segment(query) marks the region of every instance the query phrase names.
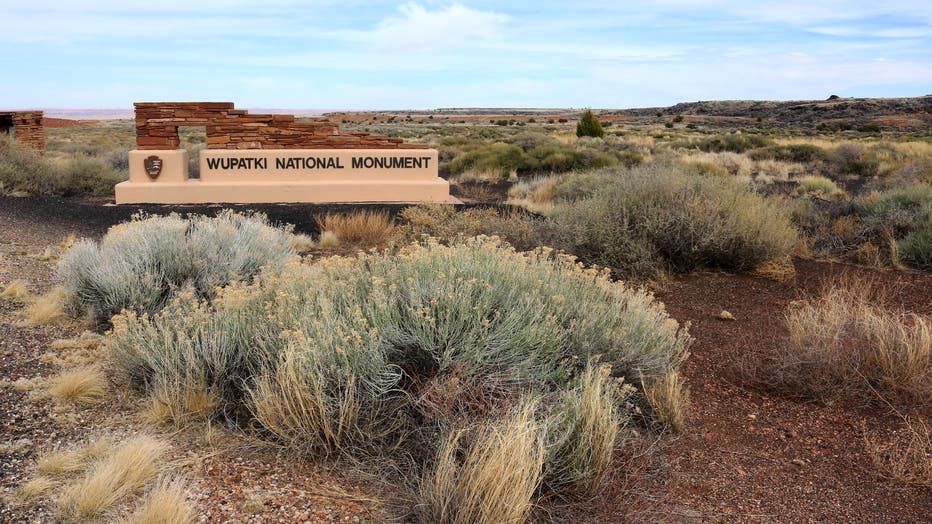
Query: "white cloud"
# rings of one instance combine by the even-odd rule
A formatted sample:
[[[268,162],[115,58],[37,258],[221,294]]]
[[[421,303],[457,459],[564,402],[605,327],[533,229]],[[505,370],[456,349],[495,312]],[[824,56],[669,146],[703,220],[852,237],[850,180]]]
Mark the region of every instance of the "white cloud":
[[[510,18],[505,15],[491,11],[475,10],[456,3],[439,10],[431,11],[416,3],[405,3],[399,7],[400,16],[392,16],[381,21],[372,31],[351,33],[358,39],[389,50],[426,51],[434,49],[467,44],[476,41],[488,41],[499,37],[503,28]]]

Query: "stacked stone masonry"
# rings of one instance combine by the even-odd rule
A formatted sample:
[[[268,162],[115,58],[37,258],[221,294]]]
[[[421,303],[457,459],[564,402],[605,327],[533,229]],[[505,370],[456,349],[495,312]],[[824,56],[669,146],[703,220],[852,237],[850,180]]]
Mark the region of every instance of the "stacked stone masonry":
[[[368,148],[391,149],[422,149],[428,146],[416,144],[404,144],[403,139],[361,132],[341,132],[337,124],[326,121],[297,121],[293,115],[251,114],[243,110],[236,110],[233,103],[223,102],[159,102],[153,103],[135,103],[137,150],[156,150],[175,149],[180,147],[178,126],[205,126],[208,149],[363,149]]]
[[[31,148],[41,151],[45,151],[45,137],[43,123],[43,111],[0,111],[0,120],[12,123],[12,129],[14,140],[18,143]]]

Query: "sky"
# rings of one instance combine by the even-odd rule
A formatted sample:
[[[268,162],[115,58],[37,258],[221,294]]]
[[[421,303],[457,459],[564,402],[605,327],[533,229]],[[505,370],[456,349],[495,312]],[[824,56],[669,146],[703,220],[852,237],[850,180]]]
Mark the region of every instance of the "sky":
[[[744,99],[768,100],[823,99],[833,94],[845,97],[899,97],[932,94],[932,1],[784,0],[780,1],[678,0],[596,2],[391,1],[387,2],[268,0],[0,0],[0,108],[131,108],[133,101],[233,101],[238,107],[324,109],[429,109],[447,107],[582,107],[605,108],[652,107],[701,100]]]

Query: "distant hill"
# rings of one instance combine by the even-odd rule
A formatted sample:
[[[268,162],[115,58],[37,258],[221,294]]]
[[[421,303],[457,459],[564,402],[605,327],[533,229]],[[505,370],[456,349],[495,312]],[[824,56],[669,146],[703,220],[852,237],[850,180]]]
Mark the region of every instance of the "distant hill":
[[[664,116],[685,116],[736,118],[758,120],[772,125],[789,127],[827,125],[847,125],[860,126],[873,124],[883,127],[910,128],[932,128],[932,94],[920,97],[906,98],[834,98],[818,101],[707,101],[680,103],[673,106],[604,111],[600,114],[636,117],[655,117],[659,112]]]

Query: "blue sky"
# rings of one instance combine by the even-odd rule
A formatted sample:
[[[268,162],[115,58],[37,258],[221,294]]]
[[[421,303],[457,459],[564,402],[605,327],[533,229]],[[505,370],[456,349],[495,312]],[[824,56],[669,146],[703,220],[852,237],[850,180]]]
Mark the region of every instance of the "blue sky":
[[[419,109],[443,107],[642,107],[712,99],[823,99],[829,95],[878,97],[932,94],[932,2],[804,0],[764,1],[689,0],[545,2],[438,1],[394,2],[251,0],[1,0],[0,64],[5,72],[0,87],[0,107],[129,108],[133,101],[186,100],[234,101],[239,107],[350,109]]]

